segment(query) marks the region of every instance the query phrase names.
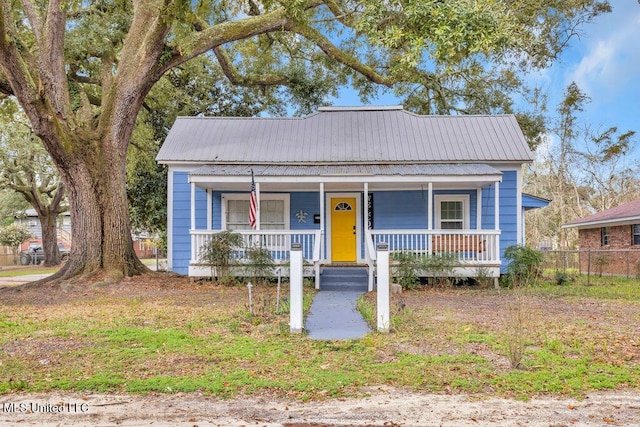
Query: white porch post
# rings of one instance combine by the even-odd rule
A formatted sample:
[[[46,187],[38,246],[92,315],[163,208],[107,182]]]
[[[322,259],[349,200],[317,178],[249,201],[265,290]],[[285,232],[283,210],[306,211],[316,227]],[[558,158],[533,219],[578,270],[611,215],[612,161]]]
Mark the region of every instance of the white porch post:
[[[500,230],[499,209],[499,181],[495,181],[495,204],[494,208],[495,226],[495,230]],[[495,259],[501,263],[500,240],[500,234],[496,238],[495,251],[496,251],[495,255]],[[494,286],[497,290],[499,287],[498,278],[494,278]]]
[[[428,186],[428,201],[427,205],[428,213],[427,217],[428,221],[428,230],[433,230],[433,183],[429,181]]]
[[[499,194],[499,181],[495,181],[495,193],[494,208],[495,226],[495,230],[500,230],[499,211],[499,199],[500,195]]]
[[[320,259],[323,263],[325,259],[325,189],[324,182],[320,182],[320,236],[321,240],[320,249]]]
[[[261,206],[260,187],[260,183],[256,181],[255,185],[256,201],[257,208],[256,215],[256,230],[261,230]]]
[[[212,228],[212,193],[211,189],[207,189],[207,230],[211,230]]]
[[[369,191],[368,186],[368,182],[365,182],[363,191],[364,195],[364,217],[363,221],[364,225],[364,229],[365,231],[369,229],[368,219],[369,217],[369,208],[368,197]]]
[[[428,221],[428,230],[431,231],[433,230],[433,183],[429,181],[428,186],[428,198],[427,205],[428,213],[427,217]],[[428,235],[427,240],[427,251],[429,255],[432,254],[432,237]]]
[[[477,190],[476,201],[477,206],[476,213],[476,229],[480,230],[481,228],[482,230],[482,188],[478,188]]]
[[[195,199],[196,191],[196,187],[194,182],[191,182],[190,213],[191,218],[190,229],[195,231],[196,227],[196,211],[195,213],[196,205]],[[194,236],[191,236],[191,260],[195,262],[197,259],[197,253],[196,240]]]

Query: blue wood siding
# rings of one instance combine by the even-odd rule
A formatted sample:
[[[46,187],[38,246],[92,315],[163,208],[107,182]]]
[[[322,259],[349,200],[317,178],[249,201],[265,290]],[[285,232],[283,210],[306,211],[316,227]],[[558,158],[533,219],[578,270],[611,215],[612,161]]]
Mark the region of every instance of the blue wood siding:
[[[374,206],[374,229],[424,229],[428,228],[428,216],[427,212],[428,206],[427,202],[428,196],[428,191],[385,191],[373,192]],[[468,195],[469,199],[470,229],[476,229],[477,205],[477,194],[475,190],[434,190],[433,195]],[[432,217],[435,222],[435,211],[436,207],[434,201],[433,206],[434,212]]]
[[[216,230],[220,230],[222,226],[222,192],[218,191],[212,191],[212,229]]]
[[[177,273],[182,274],[188,274],[188,269],[191,253],[191,240],[189,232],[190,226],[190,201],[191,195],[187,172],[173,172],[173,190],[172,197],[173,207],[171,212],[173,225],[171,230],[172,236],[172,270]]]
[[[379,191],[373,193],[373,229],[414,229],[427,228],[427,207],[428,191]]]
[[[290,195],[290,228],[293,230],[317,230],[320,228],[320,224],[314,224],[314,215],[320,214],[320,204],[319,193],[315,192],[292,192]],[[301,211],[307,214],[305,221],[301,222],[296,215],[300,212]]]
[[[503,257],[505,248],[509,246],[517,244],[517,171],[503,171],[503,180],[500,184],[500,198],[499,202],[500,216],[499,226],[501,230],[500,247],[502,263],[501,270],[504,274],[506,270],[506,265]],[[482,225],[483,229],[495,229],[494,203],[495,197],[495,189],[493,185],[483,189],[482,198],[482,204],[483,218]]]

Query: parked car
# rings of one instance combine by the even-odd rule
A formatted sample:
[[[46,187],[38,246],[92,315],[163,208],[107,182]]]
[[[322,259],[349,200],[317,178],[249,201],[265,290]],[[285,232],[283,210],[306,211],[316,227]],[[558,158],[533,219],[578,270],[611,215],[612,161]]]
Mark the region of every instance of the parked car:
[[[44,252],[42,246],[32,246],[28,249],[20,252],[20,265],[40,264],[44,259]],[[60,251],[61,261],[65,261],[68,260],[70,254],[70,250],[64,243],[60,242],[58,245]]]

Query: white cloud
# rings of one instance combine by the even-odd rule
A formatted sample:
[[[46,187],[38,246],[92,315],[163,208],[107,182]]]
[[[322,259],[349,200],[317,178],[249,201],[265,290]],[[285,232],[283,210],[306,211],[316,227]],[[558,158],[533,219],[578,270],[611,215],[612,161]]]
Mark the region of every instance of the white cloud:
[[[640,67],[640,22],[640,8],[636,2],[624,2],[626,7],[615,8],[612,14],[603,19],[602,25],[594,24],[582,42],[587,51],[575,67],[568,70],[567,83],[574,81],[593,99],[610,99],[628,90],[628,86],[632,84],[638,88],[638,71]]]

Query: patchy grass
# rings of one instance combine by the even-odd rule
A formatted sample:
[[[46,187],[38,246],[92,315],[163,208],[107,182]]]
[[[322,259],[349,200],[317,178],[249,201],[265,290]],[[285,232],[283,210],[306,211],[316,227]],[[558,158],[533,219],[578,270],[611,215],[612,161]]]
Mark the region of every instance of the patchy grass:
[[[593,298],[611,300],[618,300],[628,302],[640,302],[640,280],[622,277],[608,276],[591,276],[588,285],[586,276],[581,276],[573,276],[569,283],[564,285],[558,285],[551,281],[541,281],[532,287],[532,293],[542,296],[567,297]]]
[[[618,298],[581,297],[577,292],[560,297],[552,287],[537,287],[531,292],[521,369],[510,368],[505,338],[504,310],[513,296],[510,290],[422,289],[403,293],[400,301],[392,300],[391,334],[372,333],[359,340],[317,342],[288,332],[287,303],[278,315],[275,311],[275,286],[255,286],[253,296],[260,308],[249,315],[246,287],[224,287],[209,283],[191,283],[184,279],[156,275],[109,285],[0,291],[0,393],[61,390],[146,393],[201,392],[227,397],[261,392],[303,400],[361,394],[364,387],[387,385],[437,392],[483,393],[524,398],[539,394],[580,395],[590,391],[617,388],[637,388],[640,383],[640,332],[635,325],[640,321],[637,303]],[[375,322],[375,294],[366,294],[357,305]],[[305,287],[305,304],[308,308],[315,290]],[[289,296],[286,284],[282,296]]]

